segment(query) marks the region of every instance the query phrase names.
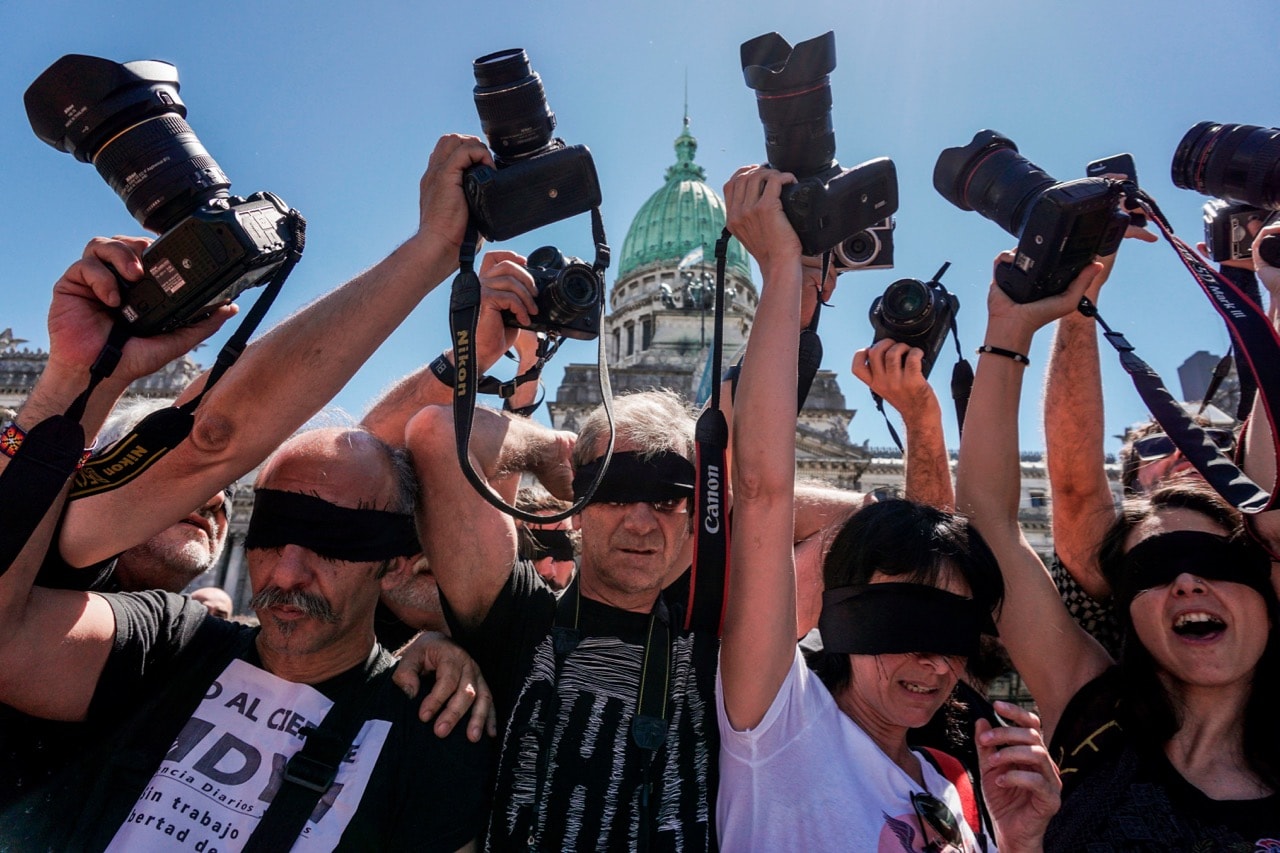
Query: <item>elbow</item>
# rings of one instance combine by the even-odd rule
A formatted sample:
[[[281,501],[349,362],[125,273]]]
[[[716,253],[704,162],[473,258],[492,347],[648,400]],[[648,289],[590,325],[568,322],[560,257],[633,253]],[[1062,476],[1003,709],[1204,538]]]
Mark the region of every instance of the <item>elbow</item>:
[[[443,453],[452,456],[456,442],[452,406],[432,405],[422,408],[410,418],[404,430],[404,440],[409,451],[413,458],[423,460],[439,458],[435,455]]]

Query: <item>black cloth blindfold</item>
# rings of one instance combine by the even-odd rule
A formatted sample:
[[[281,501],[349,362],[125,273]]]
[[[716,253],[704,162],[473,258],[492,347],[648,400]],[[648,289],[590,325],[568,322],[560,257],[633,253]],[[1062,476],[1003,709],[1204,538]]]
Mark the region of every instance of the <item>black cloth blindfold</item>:
[[[1252,541],[1245,539],[1231,540],[1223,536],[1201,531],[1175,531],[1157,535],[1141,541],[1125,554],[1120,578],[1115,589],[1117,604],[1127,606],[1139,592],[1171,583],[1181,574],[1188,573],[1204,579],[1239,583],[1251,587],[1269,600],[1271,563],[1265,552]]]
[[[638,451],[614,452],[606,473],[592,498],[591,503],[622,503],[655,502],[693,496],[696,473],[693,465],[688,459],[672,451],[662,451],[645,460]],[[602,456],[580,467],[575,474],[573,483],[575,499],[581,498],[603,461]]]
[[[422,550],[417,538],[412,515],[379,510],[340,507],[317,497],[296,492],[257,488],[245,542],[245,549],[278,548],[291,543],[308,549],[325,558],[357,562],[370,562],[417,554]]]
[[[981,634],[998,635],[991,615],[978,602],[932,586],[907,583],[875,583],[860,587],[842,587],[825,591],[819,625],[825,651],[839,653],[870,655],[921,653],[971,657],[977,652]]]
[[[574,546],[568,530],[559,529],[551,530],[530,528],[528,532],[533,543],[532,552],[527,559],[538,560],[549,556],[556,561],[574,561]]]

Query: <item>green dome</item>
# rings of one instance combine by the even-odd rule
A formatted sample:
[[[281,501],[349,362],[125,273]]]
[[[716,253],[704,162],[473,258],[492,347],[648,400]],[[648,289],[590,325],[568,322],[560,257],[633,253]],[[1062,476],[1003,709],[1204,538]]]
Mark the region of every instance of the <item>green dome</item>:
[[[704,247],[706,264],[714,264],[714,246],[726,222],[725,206],[719,195],[705,183],[705,170],[694,162],[697,140],[690,134],[686,117],[684,128],[675,142],[677,162],[667,169],[664,185],[643,204],[634,218],[624,241],[617,276],[621,278],[640,266],[656,262],[678,262],[694,249]],[[749,279],[750,274],[747,252],[734,238],[728,245],[727,269]]]

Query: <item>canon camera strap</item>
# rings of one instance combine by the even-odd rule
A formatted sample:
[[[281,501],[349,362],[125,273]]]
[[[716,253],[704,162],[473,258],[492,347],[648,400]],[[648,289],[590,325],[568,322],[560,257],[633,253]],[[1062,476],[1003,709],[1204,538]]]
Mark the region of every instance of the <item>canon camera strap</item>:
[[[469,220],[459,254],[459,271],[452,284],[450,308],[450,326],[455,362],[453,410],[458,461],[465,477],[488,503],[510,516],[530,523],[545,524],[557,522],[576,514],[589,502],[606,472],[613,453],[614,431],[612,396],[603,336],[598,336],[598,375],[602,402],[609,428],[609,439],[599,471],[582,496],[569,508],[553,515],[540,516],[510,506],[486,484],[470,464],[469,448],[480,377],[475,343],[481,296],[481,284],[473,267],[480,237],[475,223]],[[601,287],[610,256],[599,208],[592,208],[591,217],[595,256],[592,268]],[[540,340],[538,369],[559,347],[562,337],[548,333],[547,338]],[[598,309],[597,328],[603,329],[604,302],[602,298]],[[510,383],[512,391],[521,378]]]
[[[716,286],[711,358],[707,369],[711,371],[710,399],[696,422],[695,536],[688,605],[685,616],[684,630],[710,630],[719,635],[722,623],[730,553],[729,516],[727,505],[727,450],[729,438],[728,424],[720,407],[726,257],[731,233],[724,228],[715,245]]]
[[[1273,451],[1280,459],[1280,437],[1275,433],[1276,417],[1280,412],[1280,339],[1261,306],[1232,281],[1213,270],[1201,260],[1194,250],[1174,234],[1170,225],[1150,196],[1139,189],[1132,195],[1163,234],[1225,322],[1237,354],[1237,364],[1254,379],[1267,419],[1273,430]],[[1105,339],[1119,353],[1121,365],[1129,373],[1148,410],[1177,447],[1215,491],[1243,513],[1255,514],[1274,507],[1276,495],[1267,493],[1222,452],[1171,394],[1158,374],[1138,356],[1125,337],[1108,326],[1088,299],[1082,299],[1079,310],[1099,322]]]
[[[76,475],[68,499],[73,500],[125,485],[188,436],[194,422],[193,412],[208,391],[238,359],[305,249],[305,219],[294,209],[287,214],[291,236],[288,253],[234,333],[220,351],[201,393],[182,406],[163,409],[146,417],[123,439],[97,458],[89,461],[77,472],[74,468],[84,454],[85,438],[81,422],[92,391],[115,371],[130,335],[128,324],[117,320],[90,372],[90,382],[64,414],[52,416],[29,430],[21,448],[0,476],[0,516],[7,520],[0,533],[0,575],[12,564],[72,474]]]

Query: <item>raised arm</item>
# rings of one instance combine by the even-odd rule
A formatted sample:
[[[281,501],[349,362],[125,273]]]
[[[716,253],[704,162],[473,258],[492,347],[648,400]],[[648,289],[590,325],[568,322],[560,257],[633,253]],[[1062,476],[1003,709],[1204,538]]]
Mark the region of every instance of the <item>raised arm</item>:
[[[855,353],[852,366],[854,375],[896,409],[903,418],[906,433],[905,490],[907,498],[948,511],[955,511],[955,497],[942,423],[942,413],[936,395],[922,372],[923,350],[887,339]]]
[[[121,488],[74,502],[68,509],[60,543],[63,555],[72,565],[84,565],[103,559],[145,540],[201,505],[210,495],[256,466],[280,443],[332,398],[420,300],[455,268],[468,212],[460,185],[465,167],[492,159],[477,137],[443,136],[432,153],[420,186],[420,221],[417,233],[380,263],[282,322],[250,347],[198,406],[191,435],[139,478]],[[189,398],[204,380],[198,380],[183,396]]]
[[[772,703],[793,661],[795,645],[794,499],[797,362],[802,277],[799,242],[784,215],[780,200],[781,188],[795,178],[757,165],[739,169],[725,186],[728,227],[759,263],[764,283],[737,391],[732,479],[734,486],[734,534],[721,655],[721,673],[726,714],[733,727],[746,730],[758,724]]]
[[[454,614],[470,627],[480,624],[509,577],[517,557],[518,543],[514,520],[485,501],[466,479],[459,465],[451,406],[431,406],[424,409],[410,421],[407,431],[408,446],[425,495],[419,515],[419,531],[433,573]],[[477,408],[470,445],[471,465],[484,481],[512,502],[520,473],[533,473],[553,495],[572,500],[572,471],[570,459],[575,437],[570,433],[554,431],[528,419]]]
[[[32,585],[50,543],[53,526],[62,511],[65,488],[15,562],[0,575],[0,701],[33,715],[73,721],[84,717],[116,632],[112,611],[102,598],[84,593],[45,590]],[[72,265],[55,286],[49,316],[50,356],[48,364],[16,418],[16,425],[27,431],[50,416],[62,414],[89,383],[89,369],[106,340],[113,318],[107,306],[119,306],[118,285],[105,264],[109,263],[129,281],[143,275],[137,255],[148,243],[143,239],[98,239],[90,242],[81,260]],[[128,341],[114,374],[93,392],[81,423],[91,440],[115,401],[132,380],[151,373],[213,333],[235,311],[228,306],[195,325],[165,335]],[[10,458],[0,454],[0,471],[7,469]]]
[[[1245,444],[1244,471],[1262,488],[1272,491],[1276,482],[1277,461],[1272,429],[1268,420],[1261,392],[1256,397],[1248,419]],[[1269,264],[1254,250],[1255,270],[1261,283],[1268,292],[1268,314],[1274,327],[1280,330],[1280,269]],[[1280,509],[1250,517],[1250,523],[1255,533],[1260,536],[1272,555],[1280,554]],[[1263,229],[1255,239],[1255,246],[1263,237],[1280,234],[1280,223]]]
[[[970,516],[998,559],[1007,588],[999,622],[1001,638],[1039,706],[1048,739],[1067,702],[1081,686],[1104,670],[1111,661],[1101,647],[1070,618],[1048,573],[1023,536],[1017,520],[1020,497],[1020,474],[1017,414],[1025,365],[1003,355],[985,354],[980,357],[960,451],[957,492],[959,510]],[[1017,306],[993,283],[988,300],[989,320],[984,344],[1018,353],[1027,354],[1036,329],[1075,308],[1086,286],[1101,268],[1097,265],[1088,266],[1064,294]],[[1000,257],[1011,261],[1011,252]]]

